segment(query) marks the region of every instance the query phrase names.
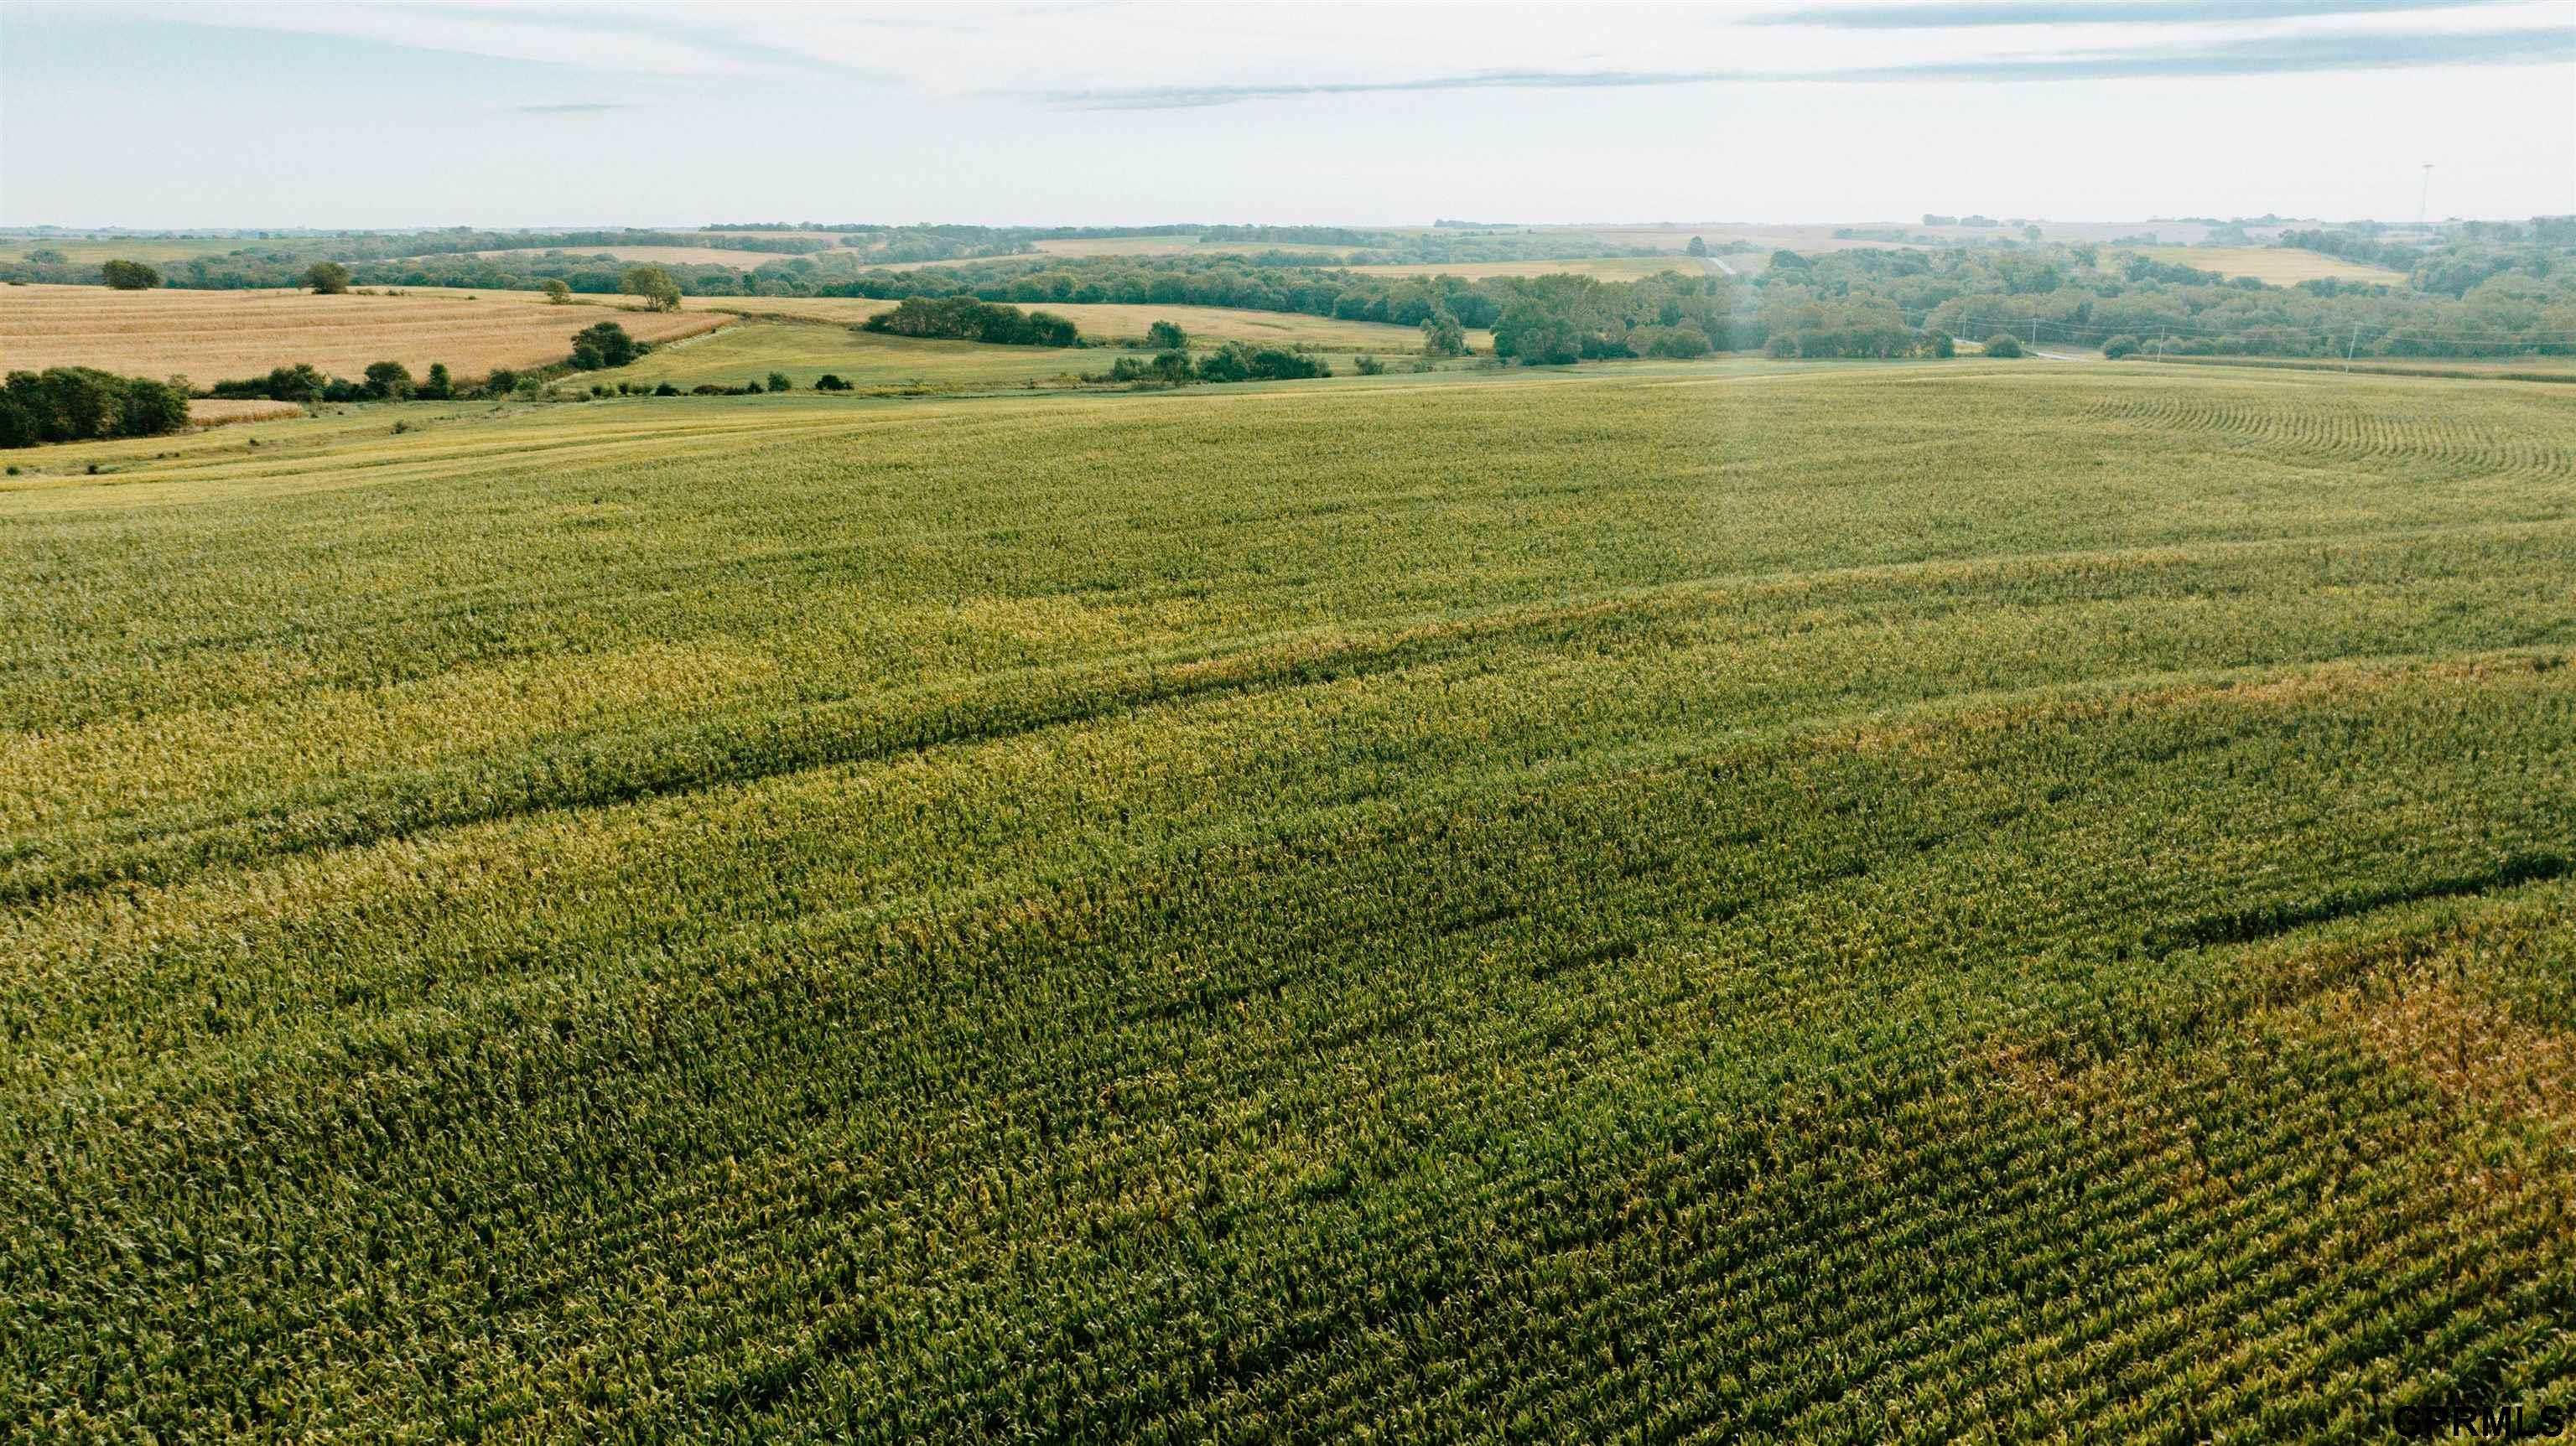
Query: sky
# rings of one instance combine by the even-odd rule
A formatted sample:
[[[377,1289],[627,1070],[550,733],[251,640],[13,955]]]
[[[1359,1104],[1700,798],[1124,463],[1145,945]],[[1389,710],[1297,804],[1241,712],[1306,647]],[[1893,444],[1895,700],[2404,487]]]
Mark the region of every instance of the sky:
[[[2413,220],[2429,163],[2432,215],[2501,218],[2576,211],[2576,0],[1763,0],[1702,4],[1144,3],[1140,0],[924,5],[447,0],[254,3],[0,0],[0,224],[140,227],[681,226],[750,221],[1108,225],[1168,222],[1387,225],[1447,218],[1520,223],[1914,220],[1927,211],[2079,221],[2248,214]]]

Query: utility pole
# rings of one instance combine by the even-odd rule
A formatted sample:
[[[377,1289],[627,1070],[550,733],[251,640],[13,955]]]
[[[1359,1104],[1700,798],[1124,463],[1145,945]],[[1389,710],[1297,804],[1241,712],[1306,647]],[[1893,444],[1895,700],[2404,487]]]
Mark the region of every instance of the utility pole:
[[[2357,350],[2358,322],[2353,327],[2351,338],[2348,344],[2347,363],[2344,370],[2348,374],[2351,370],[2351,365],[2354,354]]]

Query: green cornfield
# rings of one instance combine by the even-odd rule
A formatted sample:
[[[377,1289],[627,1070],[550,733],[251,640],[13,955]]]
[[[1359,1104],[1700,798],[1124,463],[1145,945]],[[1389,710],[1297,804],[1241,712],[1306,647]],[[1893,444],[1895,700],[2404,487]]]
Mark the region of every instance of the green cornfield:
[[[0,1433],[12,1441],[2180,1441],[2391,1439],[2406,1409],[2462,1398],[2576,1409],[2576,400],[2546,385],[2192,368],[1658,363],[1020,400],[677,399],[498,409],[417,405],[34,454],[0,501]]]

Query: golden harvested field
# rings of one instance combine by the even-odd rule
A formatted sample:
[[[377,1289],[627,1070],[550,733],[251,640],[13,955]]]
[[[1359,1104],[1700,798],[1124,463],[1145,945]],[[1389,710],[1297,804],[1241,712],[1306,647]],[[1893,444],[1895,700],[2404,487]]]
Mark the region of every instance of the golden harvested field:
[[[229,425],[237,423],[297,418],[305,415],[305,409],[296,403],[259,399],[230,399],[196,398],[189,402],[188,420],[191,425],[205,427]]]
[[[2277,285],[2292,285],[2305,280],[2328,279],[2395,285],[2404,284],[2406,274],[2301,249],[2262,247],[2176,247],[2133,248],[2139,253],[2157,261],[2221,273],[2229,277],[2246,276]]]
[[[474,254],[487,259],[532,259],[555,254],[585,258],[605,255],[624,263],[675,265],[717,265],[749,270],[769,261],[787,259],[787,254],[731,248],[660,246],[648,245],[619,246],[614,245],[595,247],[517,248],[480,251]]]
[[[1591,276],[1608,281],[1634,281],[1668,271],[1697,276],[1705,270],[1696,258],[1684,257],[1638,257],[1455,263],[1442,265],[1421,264],[1356,266],[1347,269],[1359,274],[1390,276],[1423,276],[1448,275],[1471,279],[1571,274]]]
[[[1245,340],[1276,345],[1306,345],[1326,350],[1399,352],[1418,349],[1420,337],[1414,328],[1288,313],[1180,305],[1021,303],[1022,310],[1043,310],[1073,319],[1085,337],[1104,340],[1142,336],[1155,320],[1174,320],[1198,340]],[[689,304],[754,316],[775,316],[856,324],[896,303],[864,298],[802,297],[692,298]],[[1491,347],[1490,332],[1470,331],[1467,340],[1478,351]]]
[[[0,287],[0,362],[13,369],[79,364],[128,375],[183,375],[201,385],[306,362],[328,373],[356,378],[372,361],[399,360],[418,374],[443,361],[459,379],[482,376],[495,366],[526,367],[562,360],[569,352],[571,336],[609,313],[639,339],[662,341],[712,330],[728,319],[712,311],[657,313],[596,305],[550,306],[537,293],[452,291],[319,296],[284,290],[118,292],[93,286]]]

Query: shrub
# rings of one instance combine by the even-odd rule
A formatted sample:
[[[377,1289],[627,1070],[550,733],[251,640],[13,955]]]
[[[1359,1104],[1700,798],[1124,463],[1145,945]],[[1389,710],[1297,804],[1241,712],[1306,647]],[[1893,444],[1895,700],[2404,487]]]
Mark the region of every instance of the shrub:
[[[496,398],[505,396],[516,389],[519,378],[517,372],[508,368],[493,368],[484,382],[484,390],[487,395]]]
[[[767,378],[767,389],[772,393],[783,393],[793,390],[793,382],[787,374],[777,371],[771,371]]]
[[[1253,352],[1250,363],[1251,378],[1257,380],[1286,380],[1324,378],[1333,375],[1329,364],[1320,358],[1300,351],[1264,349]]]
[[[2141,349],[2141,344],[2137,336],[2124,334],[2110,338],[2104,343],[2103,354],[2106,358],[2114,360],[2123,359],[2134,355]]]
[[[347,267],[337,262],[327,260],[314,262],[303,274],[300,283],[314,294],[344,294],[349,290],[351,275]]]
[[[1936,328],[1926,332],[1924,348],[1927,355],[1937,359],[1950,359],[1956,356],[1956,342],[1948,331]]]
[[[853,390],[852,384],[835,374],[825,373],[817,379],[813,387],[816,391],[843,392]]]
[[[1371,376],[1383,374],[1386,370],[1385,362],[1374,356],[1362,354],[1356,358],[1354,364],[1358,374]]]
[[[1203,381],[1214,383],[1234,383],[1246,380],[1250,377],[1251,347],[1239,341],[1228,343],[1200,360],[1197,365],[1198,374]]]
[[[1157,320],[1149,326],[1145,340],[1148,348],[1159,351],[1185,350],[1189,342],[1185,330],[1176,323],[1166,320]]]
[[[625,366],[642,354],[643,348],[615,321],[601,321],[575,335],[570,362],[575,369],[588,371]]]
[[[550,277],[543,281],[541,289],[548,303],[555,305],[569,304],[571,293],[568,285],[563,279]]]
[[[412,377],[404,365],[394,361],[381,361],[367,366],[364,373],[364,391],[368,398],[378,400],[406,398],[412,394],[414,386]]]
[[[328,380],[308,363],[277,367],[264,377],[218,380],[208,391],[212,397],[230,399],[266,399],[286,402],[307,403],[322,399]]]
[[[2023,345],[2014,337],[2006,333],[1999,333],[1989,337],[1985,344],[1985,354],[1991,357],[2011,359],[2024,357]]]
[[[104,262],[101,267],[102,280],[110,288],[124,290],[152,289],[162,284],[162,276],[154,267],[138,262],[118,259]]]
[[[1786,359],[1795,359],[1800,355],[1797,341],[1791,334],[1773,334],[1765,343],[1763,353],[1766,358],[1777,360]]]

